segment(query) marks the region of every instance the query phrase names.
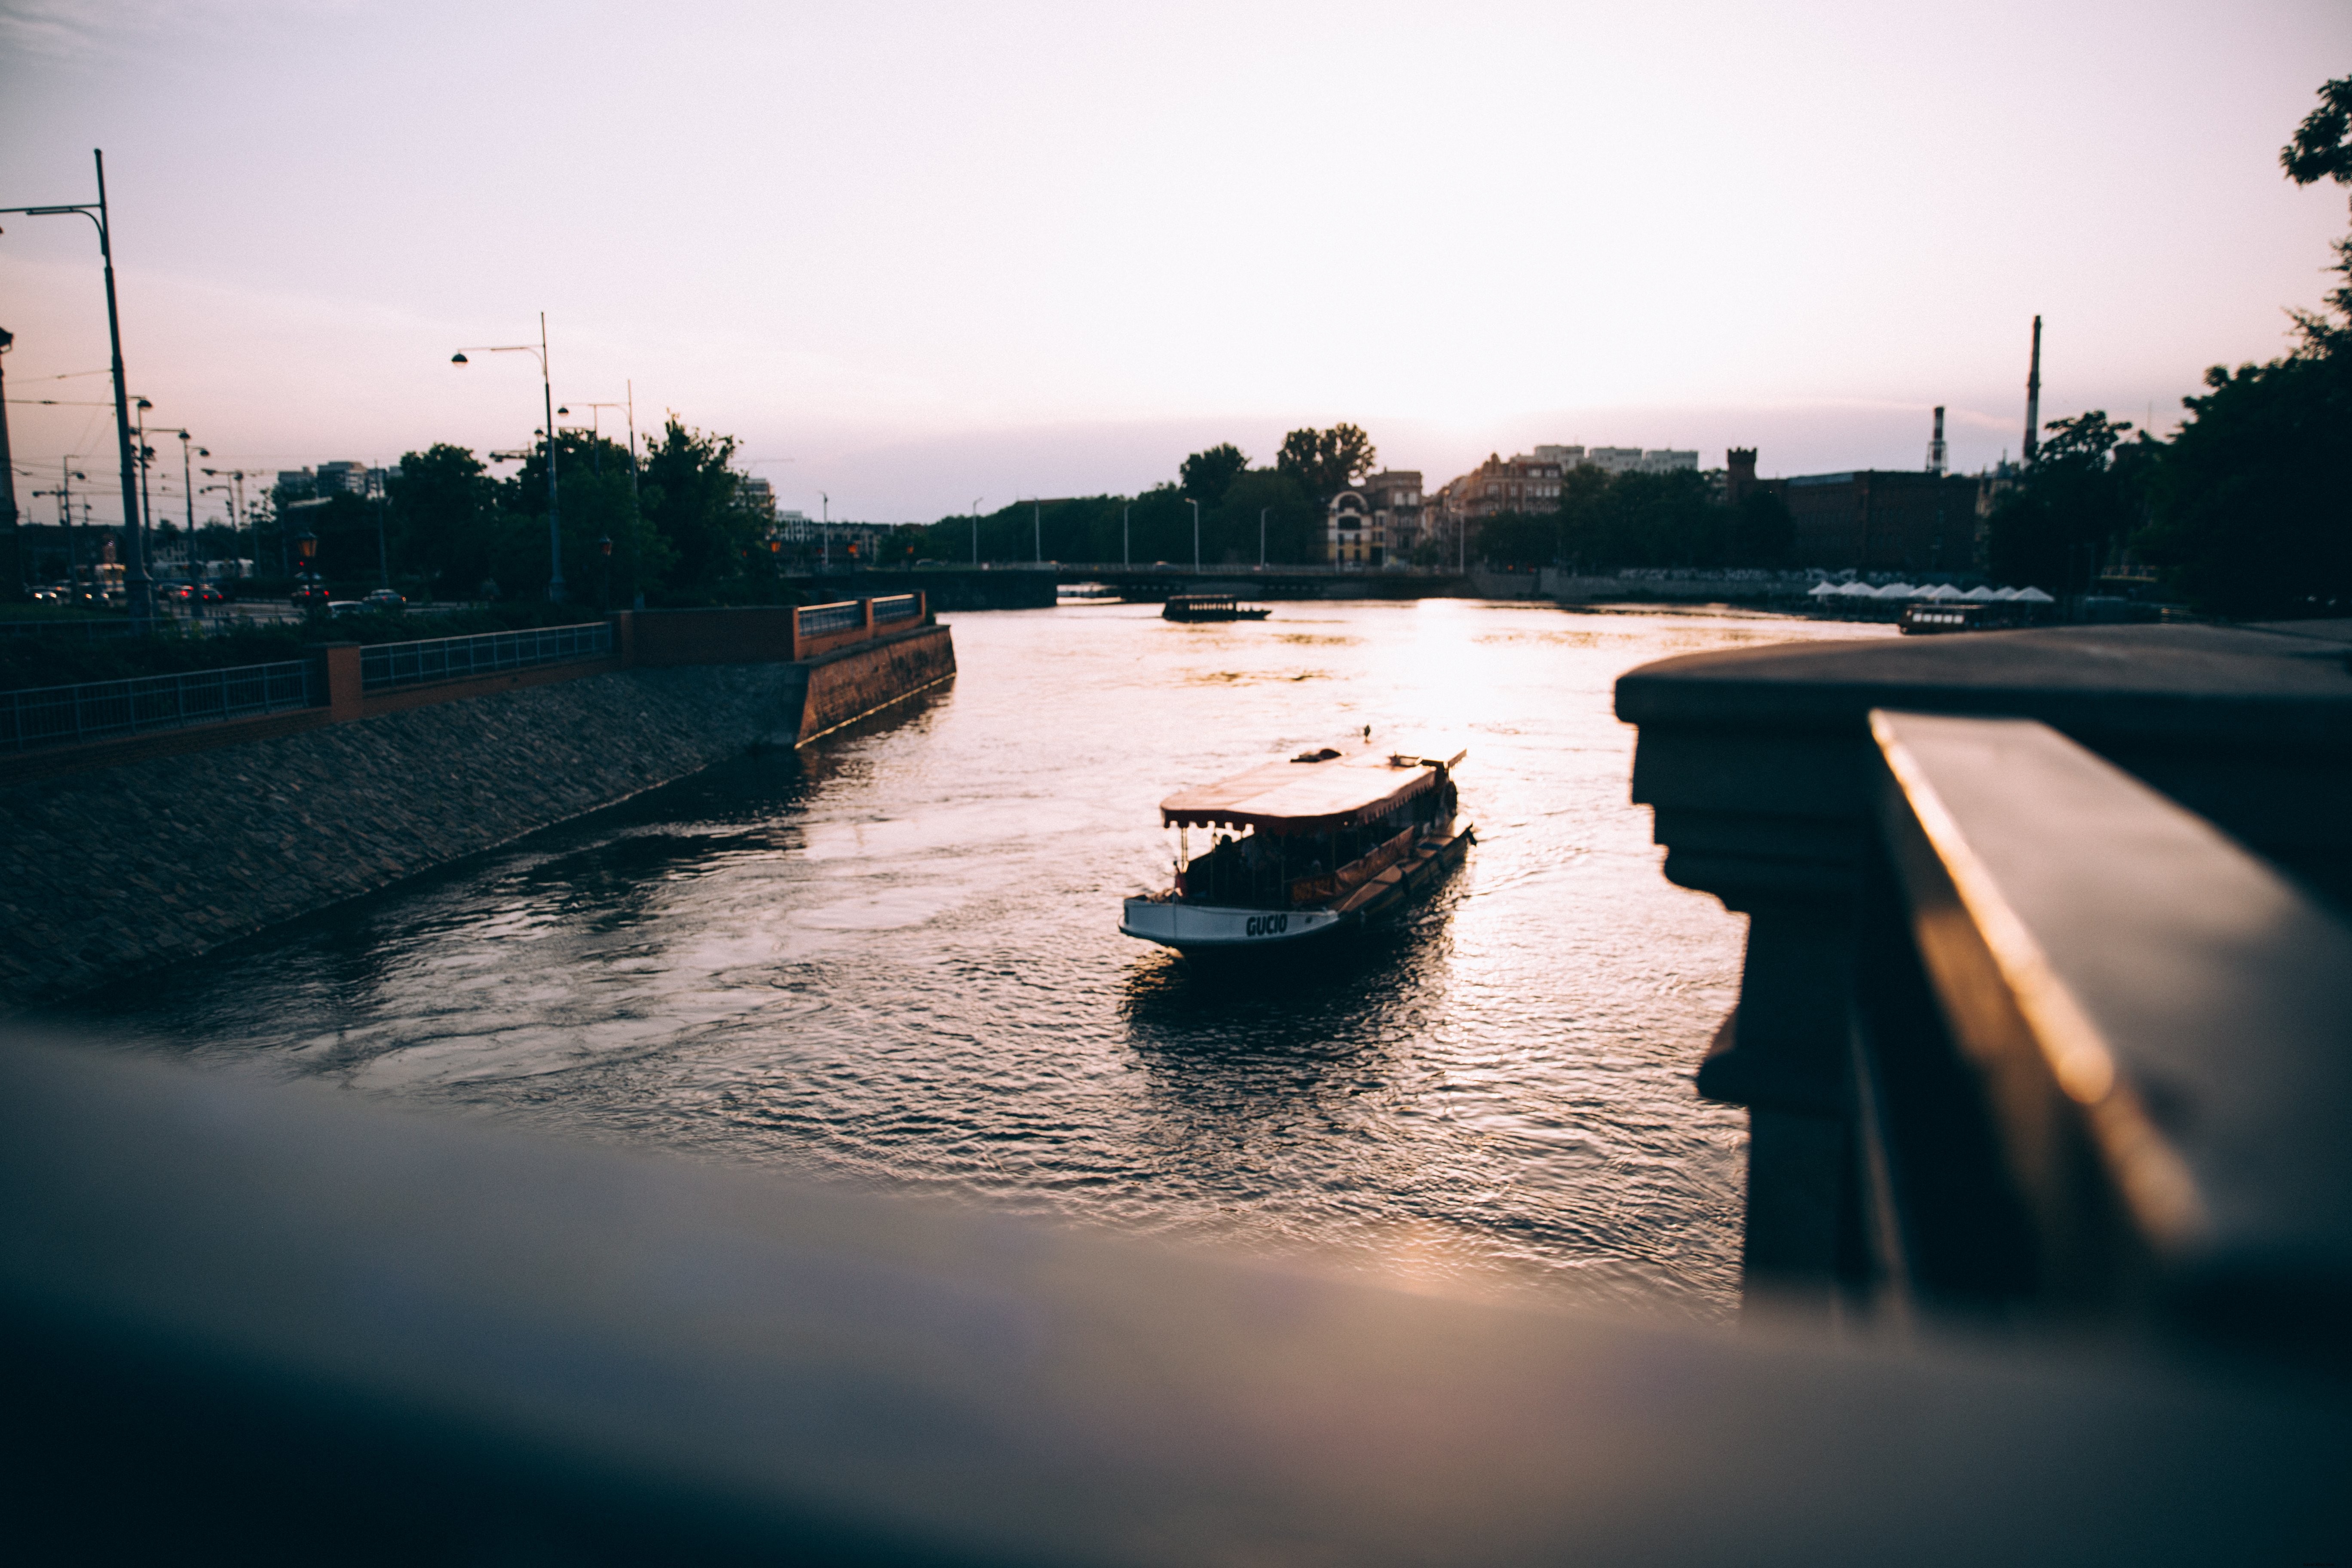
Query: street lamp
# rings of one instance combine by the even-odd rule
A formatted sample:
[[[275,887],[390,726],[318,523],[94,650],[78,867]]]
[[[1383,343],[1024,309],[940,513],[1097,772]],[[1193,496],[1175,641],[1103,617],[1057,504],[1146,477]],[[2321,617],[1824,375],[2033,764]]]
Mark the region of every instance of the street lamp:
[[[137,532],[141,549],[141,559],[143,565],[149,537],[149,526],[152,521],[152,508],[149,503],[147,471],[154,454],[145,441],[143,428],[143,416],[154,406],[148,398],[142,396],[135,400],[137,414],[137,447],[140,516]]]
[[[562,603],[565,597],[565,584],[562,574],[559,495],[556,468],[556,438],[551,374],[549,366],[544,312],[541,312],[541,343],[535,348],[530,345],[489,345],[460,350],[453,354],[451,363],[467,364],[467,352],[483,353],[520,352],[535,354],[541,366],[544,405],[546,412],[547,473],[551,544],[551,575],[548,591],[550,603]]]
[[[194,491],[192,476],[191,438],[188,430],[181,429],[176,433],[184,447],[184,489],[185,493],[187,542],[189,576],[192,582],[198,578],[195,544],[196,530],[194,513]],[[196,455],[210,456],[208,449],[195,448]]]
[[[105,188],[102,150],[93,150],[99,195],[96,203],[9,208],[0,208],[0,214],[17,213],[28,216],[79,215],[90,219],[96,227],[100,247],[111,352],[110,370],[114,396],[122,502],[125,517],[126,587],[133,626],[144,630],[153,616],[152,587],[146,572],[143,545],[137,512],[138,488],[133,476],[131,438],[110,246],[110,229]]]
[[[1201,570],[1200,519],[1200,504],[1197,499],[1187,498],[1192,512],[1194,541],[1194,568],[1196,576]]]
[[[1269,508],[1261,508],[1261,556],[1259,567],[1262,572],[1266,564],[1266,518]]]
[[[984,498],[975,497],[971,504],[972,535],[972,548],[973,563],[976,568],[980,563],[980,551],[978,534],[978,525],[980,519],[979,508]]]
[[[319,580],[313,567],[319,541],[314,533],[307,530],[295,540],[297,554],[301,565],[299,579],[302,584],[300,592],[304,596],[305,609],[315,614],[320,607],[320,596],[311,591]]]

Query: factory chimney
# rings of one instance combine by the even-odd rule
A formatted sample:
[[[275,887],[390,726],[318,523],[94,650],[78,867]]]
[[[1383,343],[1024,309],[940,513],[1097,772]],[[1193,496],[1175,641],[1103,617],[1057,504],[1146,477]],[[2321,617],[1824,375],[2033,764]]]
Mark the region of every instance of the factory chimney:
[[[1948,467],[1948,456],[1945,431],[1945,406],[1939,405],[1934,408],[1932,437],[1928,447],[1927,470],[1940,478],[1946,474]]]
[[[2038,446],[2042,318],[2037,314],[2033,319],[2032,353],[2027,388],[2026,418],[2021,458],[2028,464],[2034,460]]]

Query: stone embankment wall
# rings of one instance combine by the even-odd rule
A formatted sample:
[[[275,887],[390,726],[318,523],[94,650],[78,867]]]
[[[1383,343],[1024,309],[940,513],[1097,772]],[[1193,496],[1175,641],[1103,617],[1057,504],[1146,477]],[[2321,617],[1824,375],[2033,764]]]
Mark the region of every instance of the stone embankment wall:
[[[899,635],[873,647],[851,649],[803,662],[808,680],[796,735],[804,742],[945,682],[956,673],[952,642],[947,627],[929,626]]]
[[[945,681],[955,670],[949,629],[928,625],[812,660],[616,670],[416,707],[202,750],[12,783],[0,790],[0,1011],[71,995],[214,947],[616,802],[763,744],[795,745]]]

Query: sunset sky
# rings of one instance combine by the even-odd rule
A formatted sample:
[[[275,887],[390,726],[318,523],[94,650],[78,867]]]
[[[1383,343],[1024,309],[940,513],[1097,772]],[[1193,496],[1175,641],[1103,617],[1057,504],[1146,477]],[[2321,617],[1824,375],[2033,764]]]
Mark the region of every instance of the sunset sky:
[[[2168,427],[2205,366],[2282,353],[2288,306],[2317,302],[2346,193],[2289,185],[2276,154],[2326,78],[2352,73],[2352,8],[2336,0],[2274,4],[1285,5],[473,5],[278,0],[0,0],[0,205],[86,200],[93,146],[106,149],[131,386],[226,463],[269,470],[341,458],[384,461],[434,440],[514,447],[540,423],[536,373],[522,355],[450,366],[453,348],[531,339],[547,311],[559,402],[619,401],[633,380],[641,429],[666,411],[729,434],[787,505],[869,520],[919,520],[1021,497],[1129,490],[1171,477],[1186,451],[1228,438],[1264,462],[1287,427],[1349,418],[1432,483],[1536,441],[1761,449],[1766,474],[1922,464],[1932,404],[1949,405],[1953,463],[1971,470],[2018,447],[2030,318],[2046,317],[2044,416],[2096,408]],[[96,249],[86,224],[0,218],[0,303],[20,504],[74,451],[98,478],[110,448],[107,410],[16,400],[101,401],[107,347]]]

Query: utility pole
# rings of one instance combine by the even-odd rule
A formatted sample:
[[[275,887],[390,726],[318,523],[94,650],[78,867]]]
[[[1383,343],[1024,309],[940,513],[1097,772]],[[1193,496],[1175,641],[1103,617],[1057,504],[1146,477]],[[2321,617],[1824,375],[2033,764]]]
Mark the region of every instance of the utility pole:
[[[1188,498],[1188,504],[1192,508],[1192,515],[1194,542],[1194,570],[1197,576],[1201,569],[1200,504],[1196,499]]]
[[[2031,464],[2035,458],[2038,447],[2039,403],[2041,387],[2040,364],[2042,328],[2042,317],[2037,314],[2033,319],[2029,379],[2027,384],[2026,419],[2021,457],[2024,463]]]
[[[14,471],[6,422],[5,395],[5,368],[0,368],[0,534],[5,534],[9,560],[0,571],[0,582],[8,584],[5,590],[11,598],[22,595],[26,578],[18,514],[14,489]],[[13,346],[13,334],[0,328],[0,362]]]
[[[1261,557],[1259,564],[1260,570],[1264,570],[1266,564],[1266,518],[1269,508],[1261,508]]]
[[[1131,501],[1125,501],[1122,507],[1122,567],[1131,568],[1131,551],[1130,530]]]
[[[978,525],[980,519],[979,509],[984,498],[975,497],[971,503],[972,536],[972,557],[975,567],[980,566],[980,550],[978,533]]]
[[[1037,564],[1043,565],[1042,548],[1042,502],[1033,497],[1033,526],[1034,537],[1034,556]]]
[[[185,541],[190,581],[196,581],[199,576],[196,546],[196,526],[194,512],[194,494],[190,434],[184,428],[176,433],[184,447],[184,484],[186,526]]]

